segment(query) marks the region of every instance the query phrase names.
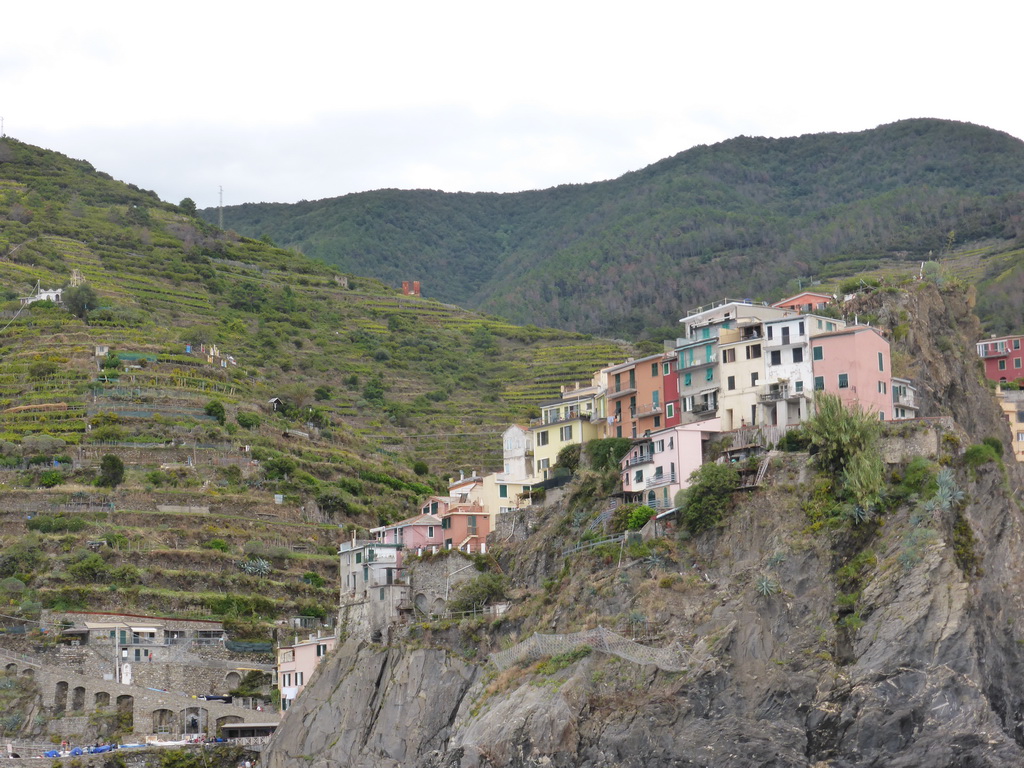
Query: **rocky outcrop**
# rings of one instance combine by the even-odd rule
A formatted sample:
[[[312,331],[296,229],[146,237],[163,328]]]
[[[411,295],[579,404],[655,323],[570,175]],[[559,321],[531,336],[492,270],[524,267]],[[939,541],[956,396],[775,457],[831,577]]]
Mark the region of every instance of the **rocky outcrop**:
[[[643,643],[712,647],[713,655],[687,673],[669,673],[594,651],[583,658],[497,671],[440,651],[347,644],[327,664],[286,720],[266,757],[267,766],[415,766],[419,768],[761,766],[1018,766],[1024,763],[1024,575],[1024,519],[1015,497],[1024,483],[1017,465],[990,463],[972,469],[961,462],[964,445],[994,434],[1007,439],[1005,423],[969,352],[976,328],[963,297],[925,286],[880,298],[873,311],[907,326],[900,332],[926,397],[923,416],[951,416],[956,424],[927,445],[935,460],[952,468],[966,498],[952,510],[925,509],[911,497],[869,523],[815,524],[820,489],[805,454],[776,461],[764,488],[748,494],[720,527],[690,542],[669,542],[653,556],[574,556],[568,569],[557,554],[577,512],[554,508],[535,534],[497,554],[509,574],[532,595],[500,627],[476,625],[463,629],[491,649],[531,634],[627,621],[644,627]],[[903,468],[892,465],[893,483]]]

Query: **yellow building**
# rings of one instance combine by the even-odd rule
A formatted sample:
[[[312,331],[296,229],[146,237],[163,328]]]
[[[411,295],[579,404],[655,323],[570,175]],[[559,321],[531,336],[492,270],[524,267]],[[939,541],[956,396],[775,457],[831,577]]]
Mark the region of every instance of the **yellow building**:
[[[530,431],[533,438],[534,456],[534,471],[539,480],[549,479],[551,468],[556,464],[559,452],[567,445],[581,444],[604,436],[605,420],[602,409],[604,402],[603,386],[593,383],[584,387],[563,387],[561,398],[540,404],[541,417],[531,421]]]
[[[1024,462],[1024,391],[1016,390],[1009,390],[998,386],[997,395],[1001,407],[1008,420],[1012,437],[1015,460],[1019,462]]]

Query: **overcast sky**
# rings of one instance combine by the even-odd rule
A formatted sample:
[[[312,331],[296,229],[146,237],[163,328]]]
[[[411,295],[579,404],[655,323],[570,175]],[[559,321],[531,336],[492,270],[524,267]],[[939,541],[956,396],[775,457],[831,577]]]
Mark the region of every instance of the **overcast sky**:
[[[310,200],[381,188],[427,188],[451,191],[515,191],[614,178],[691,147],[742,135],[788,136],[827,131],[855,131],[910,117],[939,117],[972,122],[1024,137],[1018,45],[1024,2],[763,2],[531,2],[258,2],[46,2],[5,4],[0,52],[0,110],[6,134],[80,159],[175,203],[189,196],[201,207],[216,205],[221,185],[225,203]]]

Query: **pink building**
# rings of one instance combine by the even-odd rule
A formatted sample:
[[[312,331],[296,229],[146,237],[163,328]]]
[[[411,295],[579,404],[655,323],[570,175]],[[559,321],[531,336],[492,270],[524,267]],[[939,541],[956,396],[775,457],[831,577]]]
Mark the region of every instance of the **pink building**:
[[[442,529],[442,521],[437,514],[422,513],[415,516],[392,524],[371,529],[371,533],[377,543],[395,545],[410,550],[416,550],[434,547],[439,547],[443,544]]]
[[[704,443],[720,431],[720,419],[716,418],[706,421],[677,426],[658,431],[634,441],[633,446],[620,463],[623,493],[627,500],[644,503],[660,511],[673,508],[675,495],[679,490],[688,487],[690,475],[703,464]]]
[[[856,406],[885,420],[892,420],[891,372],[889,344],[876,329],[865,326],[852,326],[840,330],[815,336],[810,341],[814,390],[838,394],[843,403],[849,407]]]
[[[984,362],[986,379],[998,382],[1011,382],[1024,379],[1024,351],[1022,341],[1024,336],[1016,335],[1015,336],[995,337],[977,342],[976,346],[978,355]]]
[[[302,642],[297,641],[292,645],[280,647],[277,653],[277,684],[281,692],[281,711],[287,712],[294,700],[309,681],[318,665],[335,646],[337,640],[333,635],[324,637],[312,637]]]
[[[431,496],[421,507],[419,515],[389,525],[371,529],[376,542],[399,546],[398,563],[400,568],[403,555],[402,550],[416,553],[431,549],[454,548],[469,553],[486,552],[486,538],[490,531],[490,517],[479,502],[464,502],[454,497]]]

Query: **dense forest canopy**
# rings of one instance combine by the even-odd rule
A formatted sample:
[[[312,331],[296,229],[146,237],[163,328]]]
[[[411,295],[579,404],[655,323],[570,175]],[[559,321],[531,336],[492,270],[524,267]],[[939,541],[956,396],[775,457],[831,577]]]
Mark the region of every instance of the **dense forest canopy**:
[[[845,276],[904,261],[908,272],[924,259],[941,257],[983,241],[989,254],[1012,252],[1024,226],[1024,143],[1007,134],[971,124],[915,118],[856,133],[831,133],[776,139],[743,136],[711,146],[696,147],[611,181],[510,194],[382,190],[293,205],[260,203],[224,208],[225,225],[250,236],[269,235],[275,242],[353,272],[375,276],[396,286],[404,280],[420,279],[428,295],[511,318],[589,332],[641,335],[648,327],[669,325],[683,309],[722,295],[775,298],[811,281]],[[1005,294],[1022,279],[1016,256],[995,260],[971,276],[1000,284],[989,299],[984,289],[979,305],[990,330],[1006,330]],[[215,221],[216,210],[202,212]]]

